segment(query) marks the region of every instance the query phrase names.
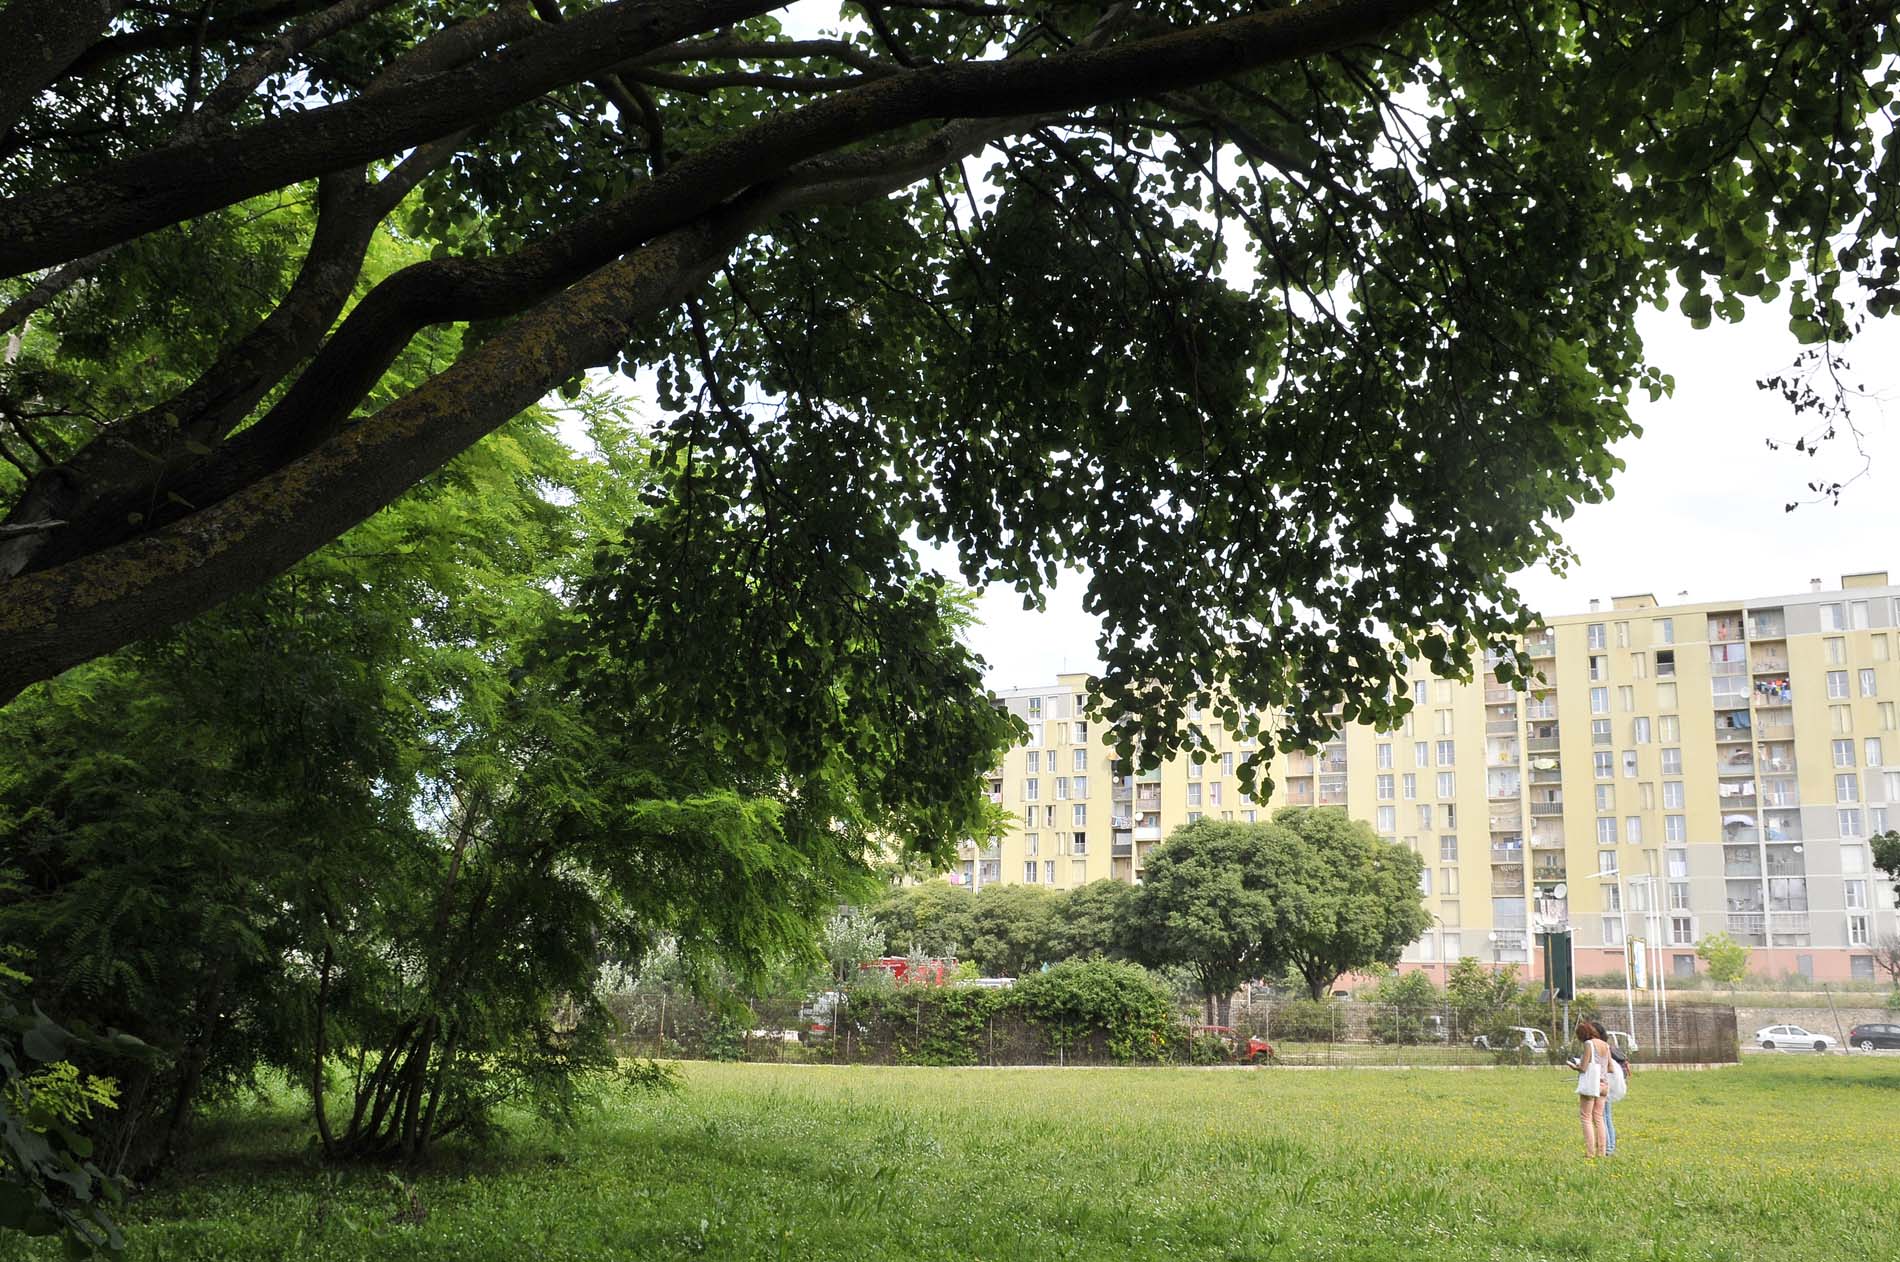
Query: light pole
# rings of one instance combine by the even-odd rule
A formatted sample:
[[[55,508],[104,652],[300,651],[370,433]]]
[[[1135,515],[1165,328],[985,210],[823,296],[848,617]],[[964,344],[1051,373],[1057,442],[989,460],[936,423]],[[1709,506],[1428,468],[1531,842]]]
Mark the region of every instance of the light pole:
[[[1632,1032],[1635,1028],[1630,944],[1627,929],[1629,915],[1625,887],[1622,877],[1619,859],[1617,868],[1599,871],[1597,875],[1599,881],[1614,880],[1618,896],[1619,923],[1623,928],[1621,935],[1622,952],[1624,957],[1623,968],[1627,1021]]]

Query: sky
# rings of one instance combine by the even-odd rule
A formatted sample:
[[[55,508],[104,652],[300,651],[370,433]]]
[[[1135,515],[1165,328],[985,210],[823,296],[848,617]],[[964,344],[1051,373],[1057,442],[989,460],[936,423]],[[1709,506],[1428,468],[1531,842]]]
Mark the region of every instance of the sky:
[[[1644,431],[1614,447],[1626,466],[1613,480],[1614,497],[1601,505],[1584,505],[1560,529],[1578,560],[1561,576],[1541,567],[1513,576],[1519,591],[1533,607],[1552,615],[1584,611],[1590,599],[1648,592],[1668,603],[1806,591],[1813,577],[1835,586],[1842,574],[1873,570],[1900,572],[1900,441],[1891,422],[1900,419],[1900,330],[1877,321],[1847,351],[1870,395],[1855,406],[1871,462],[1865,475],[1845,488],[1838,506],[1814,502],[1785,513],[1786,502],[1811,498],[1809,480],[1845,480],[1863,466],[1849,439],[1836,440],[1811,459],[1788,449],[1804,428],[1778,394],[1757,389],[1756,379],[1786,368],[1800,351],[1779,311],[1756,309],[1740,324],[1694,330],[1679,313],[1649,311],[1639,324],[1651,359],[1677,380],[1674,394],[1655,403],[1640,395],[1632,408]],[[1096,670],[1096,620],[1081,609],[1085,578],[1075,574],[1045,592],[1047,611],[1026,613],[1014,591],[984,592],[970,643],[988,664],[987,681],[992,689],[1040,685],[1059,672]],[[1789,441],[1780,452],[1767,449],[1770,438]]]

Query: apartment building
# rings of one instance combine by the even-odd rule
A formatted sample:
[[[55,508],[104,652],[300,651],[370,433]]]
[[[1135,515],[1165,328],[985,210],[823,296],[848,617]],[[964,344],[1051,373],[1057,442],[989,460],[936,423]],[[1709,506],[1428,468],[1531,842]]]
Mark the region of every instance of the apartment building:
[[[1433,678],[1422,663],[1407,681],[1415,706],[1396,732],[1352,725],[1321,750],[1274,757],[1270,798],[1249,799],[1234,771],[1254,747],[1213,729],[1201,763],[1179,755],[1149,773],[1118,767],[1102,724],[1087,715],[1086,675],[1062,675],[1049,687],[1008,690],[997,701],[1028,724],[1030,736],[989,778],[990,793],[1017,821],[1003,840],[979,853],[967,844],[951,880],[967,884],[1019,882],[1066,889],[1100,878],[1140,881],[1147,855],[1173,828],[1201,817],[1252,821],[1283,805],[1342,807],[1425,857],[1423,891],[1436,923],[1404,958],[1437,974],[1463,955],[1537,971],[1531,937],[1539,927],[1569,926],[1583,973],[1617,970],[1634,937],[1650,944],[1654,966],[1680,976],[1698,970],[1693,943],[1718,929],[1751,946],[1756,973],[1872,979],[1872,943],[1896,928],[1891,884],[1872,868],[1868,837],[1900,824],[1900,588],[1869,572],[1796,595],[1663,606],[1651,595],[1616,597],[1607,608],[1552,619],[1524,643],[1540,681],[1523,693],[1487,674],[1470,683]]]

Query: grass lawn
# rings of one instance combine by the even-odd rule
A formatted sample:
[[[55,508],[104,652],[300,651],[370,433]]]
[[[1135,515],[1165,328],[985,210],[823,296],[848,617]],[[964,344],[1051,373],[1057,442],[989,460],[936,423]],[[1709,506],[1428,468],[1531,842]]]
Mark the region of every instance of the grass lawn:
[[[1638,1259],[1868,1259],[1894,1256],[1900,1183],[1900,1060],[1774,1057],[1709,1072],[1639,1072],[1622,1107],[1616,1159],[1584,1163],[1569,1075],[1552,1070],[1424,1071],[972,1070],[686,1065],[687,1090],[673,1098],[620,1100],[565,1137],[524,1120],[504,1147],[486,1155],[448,1153],[413,1182],[414,1201],[385,1171],[325,1170],[310,1157],[295,1119],[267,1112],[232,1116],[174,1181],[148,1192],[127,1217],[134,1259],[498,1259],[519,1262],[606,1258],[981,1259]]]

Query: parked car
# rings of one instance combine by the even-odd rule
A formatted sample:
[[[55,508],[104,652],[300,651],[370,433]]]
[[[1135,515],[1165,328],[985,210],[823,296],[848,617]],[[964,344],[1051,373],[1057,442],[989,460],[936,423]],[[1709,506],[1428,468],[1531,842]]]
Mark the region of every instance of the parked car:
[[[799,1010],[800,1027],[798,1037],[802,1042],[812,1036],[823,1037],[831,1034],[837,1007],[842,1000],[842,991],[828,990],[810,996]]]
[[[1854,1026],[1849,1032],[1847,1041],[1849,1046],[1865,1051],[1870,1051],[1882,1048],[1900,1049],[1900,1024],[1887,1024],[1875,1023]]]
[[[1607,1030],[1609,1040],[1614,1047],[1624,1053],[1626,1057],[1635,1054],[1638,1050],[1638,1045],[1634,1036],[1627,1032],[1619,1030]]]
[[[1838,1041],[1830,1036],[1811,1032],[1797,1025],[1781,1024],[1762,1028],[1754,1034],[1758,1044],[1763,1050],[1811,1050],[1819,1052],[1826,1051],[1839,1046]]]
[[[1490,1050],[1524,1050],[1536,1053],[1546,1052],[1549,1048],[1548,1038],[1542,1030],[1530,1027],[1510,1027],[1504,1040],[1494,1040],[1484,1034],[1476,1035],[1472,1041],[1473,1047]]]

